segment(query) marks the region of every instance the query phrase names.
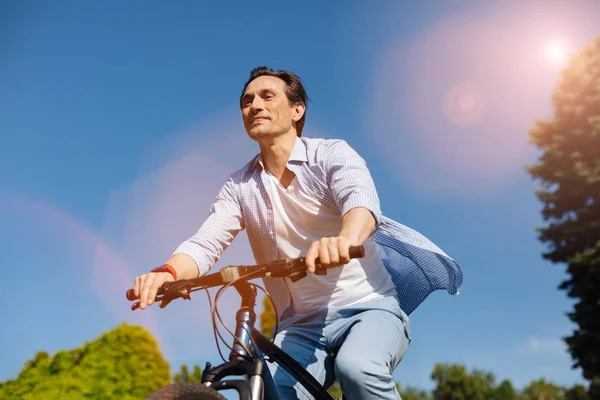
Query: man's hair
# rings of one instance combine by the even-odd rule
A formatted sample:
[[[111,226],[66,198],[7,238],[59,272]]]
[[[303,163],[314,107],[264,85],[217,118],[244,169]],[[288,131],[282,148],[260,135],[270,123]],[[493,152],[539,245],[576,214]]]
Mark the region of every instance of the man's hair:
[[[300,78],[292,72],[281,70],[276,71],[266,67],[267,66],[260,66],[250,71],[250,77],[244,85],[240,99],[240,106],[244,94],[248,86],[252,81],[261,76],[271,76],[276,77],[284,81],[286,85],[284,91],[290,105],[294,105],[300,103],[305,106],[305,111],[302,117],[296,122],[297,137],[301,136],[305,121],[307,104],[309,100],[302,82]]]

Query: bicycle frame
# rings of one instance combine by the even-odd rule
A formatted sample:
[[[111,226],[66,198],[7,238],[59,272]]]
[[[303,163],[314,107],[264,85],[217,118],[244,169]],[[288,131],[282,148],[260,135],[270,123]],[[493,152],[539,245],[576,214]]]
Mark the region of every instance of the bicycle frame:
[[[333,400],[333,398],[321,384],[290,356],[264,336],[261,332],[254,328],[256,317],[254,309],[257,291],[255,286],[245,281],[234,285],[242,299],[240,308],[236,314],[236,322],[235,337],[228,361],[215,367],[207,363],[202,375],[202,383],[217,390],[234,389],[238,392],[241,400],[282,400],[266,362],[265,356],[271,361],[276,362],[294,378],[317,400]],[[249,380],[220,380],[230,375],[239,376],[247,375]]]

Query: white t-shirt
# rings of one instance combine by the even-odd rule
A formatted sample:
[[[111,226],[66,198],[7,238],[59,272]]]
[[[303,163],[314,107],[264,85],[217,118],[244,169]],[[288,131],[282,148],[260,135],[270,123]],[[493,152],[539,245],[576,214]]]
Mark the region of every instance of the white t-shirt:
[[[370,238],[363,245],[365,249],[365,257],[350,260],[348,264],[327,270],[326,277],[308,273],[306,277],[294,282],[286,278],[291,295],[294,313],[303,314],[324,307],[350,305],[387,296],[396,296],[395,287],[377,252],[375,245]],[[277,178],[267,172],[270,179],[269,192],[274,212],[277,244],[280,258],[304,256],[313,242],[325,237],[338,237],[342,224],[340,212],[330,209],[315,199],[308,196],[295,177],[288,188],[284,188]]]

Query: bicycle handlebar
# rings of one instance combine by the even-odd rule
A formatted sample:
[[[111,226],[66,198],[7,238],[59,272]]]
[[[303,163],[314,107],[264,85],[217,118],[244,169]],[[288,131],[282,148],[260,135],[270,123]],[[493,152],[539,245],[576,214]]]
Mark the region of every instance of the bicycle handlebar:
[[[307,274],[305,261],[305,257],[293,258],[280,259],[266,264],[229,266],[221,268],[218,272],[191,279],[185,279],[164,283],[157,292],[156,301],[165,300],[167,301],[160,307],[163,308],[172,300],[179,297],[190,299],[189,294],[191,290],[199,288],[204,289],[229,284],[241,280],[246,280],[264,277],[289,277],[293,281],[303,278]],[[359,258],[364,256],[364,246],[351,246],[349,250],[350,259]],[[315,263],[316,267],[315,274],[320,275],[326,275],[326,268],[321,265],[318,258]],[[127,289],[126,296],[128,300],[133,301],[139,299],[134,294],[133,289]],[[139,302],[132,305],[132,310],[139,308]]]

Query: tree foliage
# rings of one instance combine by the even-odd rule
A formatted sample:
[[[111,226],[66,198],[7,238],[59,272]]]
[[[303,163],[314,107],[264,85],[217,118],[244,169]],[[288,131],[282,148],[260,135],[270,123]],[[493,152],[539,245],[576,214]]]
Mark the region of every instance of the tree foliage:
[[[263,300],[263,311],[260,315],[260,323],[261,331],[267,338],[272,339],[272,332],[274,325],[275,327],[276,319],[275,311],[268,297],[265,296]]]
[[[431,393],[411,386],[408,386],[403,390],[399,384],[397,384],[396,387],[401,396],[402,400],[434,400],[434,399]]]
[[[491,373],[475,370],[469,373],[464,365],[453,364],[435,364],[431,377],[436,383],[436,388],[434,392],[435,399],[444,400],[487,400],[492,396],[492,392],[494,388],[495,377]]]
[[[180,366],[180,371],[175,374],[173,378],[173,382],[194,382],[199,383],[201,382],[202,374],[201,368],[195,363],[192,374],[190,374],[186,364]]]
[[[570,64],[563,72],[552,98],[554,117],[545,121],[538,121],[530,133],[531,140],[542,152],[538,162],[528,168],[533,178],[540,181],[542,186],[536,193],[543,205],[542,216],[547,225],[539,229],[539,239],[550,248],[542,255],[551,262],[567,264],[568,278],[559,287],[577,301],[569,317],[578,327],[573,334],[565,339],[574,362],[574,367],[581,367],[585,378],[591,381],[593,387],[598,384],[600,377],[600,285],[600,36],[571,60]]]
[[[569,388],[561,387],[543,379],[534,380],[524,387],[521,391],[517,391],[509,380],[504,380],[496,386],[494,374],[475,369],[469,373],[465,366],[456,364],[436,364],[431,378],[437,383],[432,395],[434,400],[473,400],[477,399],[496,400],[591,400],[583,385],[577,384]],[[423,397],[415,397],[416,400]]]
[[[20,399],[24,400],[51,399],[72,400],[89,399],[114,399],[131,400],[143,398],[159,388],[170,383],[169,366],[162,356],[155,340],[146,330],[141,327],[122,324],[95,340],[73,350],[59,351],[51,357],[47,352],[42,351],[37,353],[34,358],[27,362],[16,379],[0,383],[0,399]]]
[[[577,384],[572,387],[566,390],[565,390],[564,394],[565,400],[590,400],[590,397],[586,389],[583,385],[579,384]]]
[[[497,386],[491,389],[490,400],[517,400],[517,390],[515,389],[510,381],[505,379]]]
[[[565,400],[562,389],[558,386],[554,384],[543,379],[539,379],[532,382],[524,388],[521,394],[518,399],[521,400]]]

